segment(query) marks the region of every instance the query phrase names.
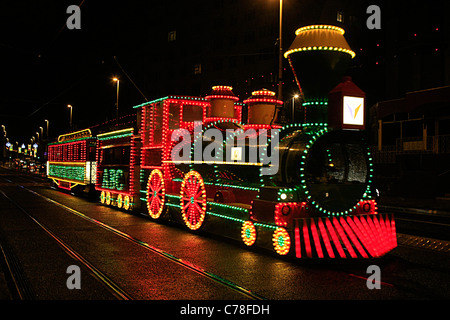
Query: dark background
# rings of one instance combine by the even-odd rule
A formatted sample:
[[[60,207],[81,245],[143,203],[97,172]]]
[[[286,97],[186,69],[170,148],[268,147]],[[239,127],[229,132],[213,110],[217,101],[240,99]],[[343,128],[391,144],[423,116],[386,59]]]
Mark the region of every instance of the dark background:
[[[8,140],[27,143],[41,125],[46,136],[44,118],[50,121],[50,141],[69,129],[69,110],[66,104],[72,104],[74,129],[81,129],[115,118],[116,85],[111,79],[115,76],[120,77],[120,116],[132,113],[135,105],[171,94],[206,96],[216,84],[232,85],[236,94],[243,100],[255,89],[266,88],[277,92],[279,0],[147,1],[81,1],[77,3],[66,1],[3,1],[0,5],[0,62],[0,123],[6,125]],[[320,23],[340,24],[335,20],[337,11],[343,12],[345,36],[356,55],[348,72],[356,84],[367,93],[367,107],[379,101],[403,96],[405,92],[449,84],[449,43],[447,15],[449,6],[447,1],[429,1],[423,4],[406,1],[345,1],[285,0],[283,15],[283,47],[286,52],[295,36],[295,30],[304,25]],[[68,16],[65,9],[73,3],[81,6],[81,30],[69,30],[65,25]],[[382,30],[368,30],[366,9],[372,3],[381,7]],[[287,102],[297,92],[287,60],[284,59],[284,97]],[[169,41],[169,34],[176,31],[175,41]]]

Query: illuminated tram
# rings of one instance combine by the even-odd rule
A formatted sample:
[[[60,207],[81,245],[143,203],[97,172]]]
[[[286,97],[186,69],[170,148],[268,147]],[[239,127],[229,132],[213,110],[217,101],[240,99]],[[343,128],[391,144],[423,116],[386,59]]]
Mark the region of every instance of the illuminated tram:
[[[61,141],[49,146],[49,177],[63,188],[72,188],[79,185],[95,185],[102,204],[143,213],[155,221],[166,220],[178,223],[193,231],[202,230],[241,241],[244,245],[266,248],[279,254],[302,258],[366,258],[382,256],[397,246],[394,216],[378,213],[374,192],[372,156],[365,142],[363,131],[365,127],[364,94],[347,76],[339,82],[346,65],[354,55],[343,37],[343,29],[333,26],[315,25],[298,29],[293,44],[285,54],[293,70],[303,98],[304,118],[301,123],[284,125],[277,123],[277,114],[283,102],[276,99],[275,93],[265,89],[254,91],[250,97],[242,102],[234,94],[231,86],[214,86],[206,97],[168,96],[135,106],[137,126],[101,132],[94,137],[63,136]],[[78,158],[73,158],[75,147],[84,150]],[[242,115],[245,107],[248,115],[245,123]]]
[[[47,175],[52,181],[52,185],[57,187],[75,192],[92,192],[94,189],[96,164],[95,166],[96,144],[96,139],[92,134],[91,130],[87,129],[62,135],[58,137],[58,142],[48,144],[48,152]]]

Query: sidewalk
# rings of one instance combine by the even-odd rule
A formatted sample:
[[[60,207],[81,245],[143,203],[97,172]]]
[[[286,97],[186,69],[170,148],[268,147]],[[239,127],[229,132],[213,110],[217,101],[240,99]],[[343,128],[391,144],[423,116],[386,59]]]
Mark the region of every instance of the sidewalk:
[[[378,201],[378,206],[389,206],[407,208],[420,209],[433,211],[432,213],[448,215],[450,216],[450,199],[442,198],[435,199],[431,198],[416,198],[394,197],[387,197],[385,196],[380,198]]]

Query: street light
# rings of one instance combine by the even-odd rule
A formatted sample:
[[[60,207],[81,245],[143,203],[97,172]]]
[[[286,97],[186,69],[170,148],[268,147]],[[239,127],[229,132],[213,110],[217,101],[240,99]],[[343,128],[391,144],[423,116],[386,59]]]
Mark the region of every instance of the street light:
[[[118,125],[119,119],[119,87],[120,80],[116,77],[114,77],[113,80],[115,82],[117,82],[116,97],[116,122]]]
[[[292,97],[292,123],[294,123],[295,107],[295,99],[299,98],[299,96],[300,95],[296,94]]]
[[[282,80],[283,68],[282,64],[283,58],[282,37],[282,14],[283,0],[280,0],[279,4],[279,60],[278,81],[278,100],[279,100],[283,101],[282,96]]]
[[[70,109],[70,130],[72,130],[72,107],[70,104],[66,106]]]
[[[47,140],[49,140],[49,120],[45,119],[44,121],[46,122],[47,130]]]

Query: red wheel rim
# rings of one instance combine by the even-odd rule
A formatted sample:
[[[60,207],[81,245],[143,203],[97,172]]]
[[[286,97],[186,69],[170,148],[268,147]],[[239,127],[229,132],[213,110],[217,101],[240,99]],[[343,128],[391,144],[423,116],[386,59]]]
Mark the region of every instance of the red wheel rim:
[[[160,217],[164,207],[165,195],[164,181],[162,172],[158,169],[154,169],[151,173],[148,179],[147,190],[147,206],[149,214],[152,218],[157,219]]]
[[[185,176],[181,186],[181,193],[180,202],[183,219],[187,227],[193,230],[197,230],[202,226],[206,213],[206,192],[204,182],[200,174],[195,171],[191,171],[185,175]]]

